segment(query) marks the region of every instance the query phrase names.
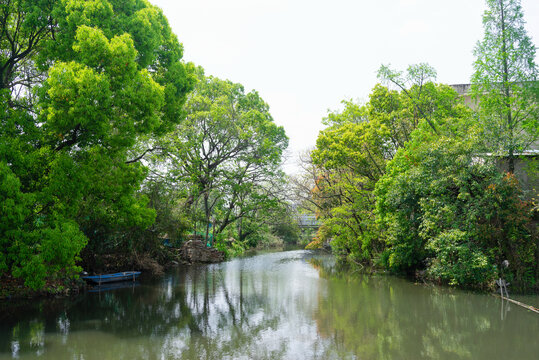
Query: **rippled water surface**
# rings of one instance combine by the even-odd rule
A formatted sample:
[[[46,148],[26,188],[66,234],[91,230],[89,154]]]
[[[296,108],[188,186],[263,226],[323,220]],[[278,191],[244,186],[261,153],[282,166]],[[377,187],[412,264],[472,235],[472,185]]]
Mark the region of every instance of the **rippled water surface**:
[[[182,359],[528,359],[539,359],[539,315],[487,295],[414,284],[398,278],[382,276],[344,275],[333,270],[330,257],[305,251],[291,251],[263,254],[219,264],[178,268],[160,280],[149,280],[123,288],[87,293],[74,299],[49,300],[27,304],[0,303],[0,359]]]

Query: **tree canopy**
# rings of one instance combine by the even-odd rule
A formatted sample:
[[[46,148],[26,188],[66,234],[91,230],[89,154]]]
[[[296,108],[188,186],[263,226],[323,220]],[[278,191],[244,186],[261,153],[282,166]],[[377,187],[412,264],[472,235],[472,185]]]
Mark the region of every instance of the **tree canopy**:
[[[332,248],[337,254],[354,262],[372,264],[375,257],[379,255],[385,247],[385,230],[378,226],[375,214],[376,201],[374,190],[377,183],[386,173],[386,164],[410,141],[413,130],[421,128],[427,133],[453,133],[471,112],[460,101],[457,93],[450,87],[433,83],[427,80],[436,73],[424,64],[409,67],[406,76],[383,66],[380,71],[380,76],[387,76],[391,82],[405,90],[397,91],[377,84],[373,89],[368,102],[362,106],[351,101],[344,101],[344,111],[330,113],[324,121],[330,126],[319,134],[316,147],[312,153],[312,161],[317,167],[318,175],[312,197],[317,206],[318,215],[324,222],[320,235],[327,238],[332,238]]]
[[[1,212],[0,246],[1,250],[0,270],[25,279],[26,285],[36,288],[42,287],[46,280],[75,274],[78,270],[74,263],[87,242],[93,250],[117,246],[124,241],[118,234],[120,229],[151,224],[155,216],[154,211],[147,207],[147,199],[136,194],[147,172],[144,166],[130,158],[135,144],[143,137],[163,134],[182,120],[184,102],[194,80],[189,67],[182,62],[182,47],[172,32],[160,9],[143,0],[121,1],[38,1],[12,0],[1,3],[0,78],[0,160],[3,183],[0,197],[11,208]]]
[[[167,170],[173,177],[173,181],[186,188],[188,195],[186,206],[196,221],[196,213],[200,205],[203,215],[204,234],[207,240],[212,235],[217,236],[233,223],[238,223],[239,235],[240,240],[246,235],[242,230],[243,220],[261,215],[282,200],[283,174],[280,168],[283,152],[289,143],[283,128],[275,124],[269,112],[269,108],[256,91],[246,93],[242,85],[205,75],[199,67],[197,85],[187,101],[185,108],[187,117],[163,142],[164,154],[168,166]]]
[[[487,9],[483,15],[484,37],[476,46],[474,53],[476,60],[474,64],[475,72],[472,77],[472,93],[479,106],[479,117],[484,127],[485,145],[488,152],[508,158],[508,171],[515,172],[515,157],[529,148],[539,137],[539,91],[538,78],[539,70],[535,62],[536,49],[526,32],[522,9],[519,0],[487,0]]]
[[[319,134],[316,147],[311,154],[315,176],[315,185],[310,198],[322,223],[317,240],[329,240],[333,251],[340,259],[361,266],[377,266],[395,273],[416,275],[422,278],[457,286],[472,287],[489,287],[500,274],[501,263],[506,258],[511,265],[504,276],[512,281],[515,288],[528,288],[535,285],[537,277],[536,254],[537,240],[531,219],[533,204],[526,200],[514,175],[501,172],[493,157],[485,156],[483,136],[486,130],[484,124],[476,122],[473,110],[465,106],[462,98],[451,87],[431,82],[436,72],[425,64],[409,66],[406,73],[391,70],[388,66],[382,66],[379,72],[380,78],[396,90],[379,85],[375,86],[367,103],[363,106],[346,100],[344,111],[330,113],[324,121],[329,126]]]

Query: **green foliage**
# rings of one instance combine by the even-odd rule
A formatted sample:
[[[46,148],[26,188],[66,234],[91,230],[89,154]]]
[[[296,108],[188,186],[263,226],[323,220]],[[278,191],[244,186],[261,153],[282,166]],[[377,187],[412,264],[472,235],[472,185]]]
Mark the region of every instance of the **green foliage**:
[[[33,196],[21,192],[21,185],[19,180],[4,162],[0,162],[0,244],[1,248],[0,257],[0,271],[4,272],[10,269],[11,264],[10,255],[8,250],[11,246],[12,238],[18,235],[20,229],[24,224],[25,220],[32,212]]]
[[[87,239],[79,229],[76,223],[63,220],[49,227],[15,235],[13,239],[13,244],[7,251],[12,254],[12,274],[25,280],[25,285],[35,290],[42,288],[48,278],[52,280],[73,278],[81,271],[80,267],[75,265],[76,261],[81,259],[77,256],[87,243]]]
[[[43,287],[46,281],[74,277],[79,269],[75,264],[82,249],[89,243],[87,250],[98,253],[118,250],[127,251],[143,248],[131,234],[148,228],[155,221],[156,211],[150,208],[148,198],[137,193],[147,175],[147,168],[140,163],[139,143],[149,137],[159,137],[183,119],[182,107],[194,82],[190,67],[181,62],[182,48],[159,9],[145,1],[94,0],[31,1],[15,0],[1,3],[0,20],[3,25],[0,43],[0,174],[1,178],[0,275],[11,275],[22,278],[26,285],[35,289]]]
[[[281,248],[283,247],[285,243],[284,243],[283,239],[269,232],[266,232],[261,238],[257,245],[258,245],[259,248],[267,248],[265,249],[274,248]]]
[[[13,0],[0,2],[0,24],[2,24],[0,42],[0,90],[7,89],[14,92],[16,85],[27,86],[35,81],[40,74],[30,70],[31,66],[28,62],[28,57],[43,49],[43,45],[51,36],[54,27],[50,25],[52,20],[48,15],[62,4],[56,0]]]
[[[297,223],[291,218],[289,210],[280,214],[286,214],[277,219],[277,223],[272,226],[272,234],[287,244],[298,244],[300,240],[301,235],[301,231]]]
[[[222,251],[225,255],[225,259],[229,259],[243,255],[248,247],[248,245],[242,242],[234,240],[232,241],[227,241],[223,239],[218,239],[214,244],[214,246],[217,250]]]
[[[383,65],[378,75],[401,90],[395,91],[378,85],[374,88],[368,103],[363,107],[346,101],[344,111],[332,113],[324,120],[329,127],[320,133],[316,148],[311,154],[317,181],[311,195],[323,224],[310,247],[318,246],[330,239],[333,252],[340,258],[352,263],[365,264],[378,264],[396,273],[420,274],[432,280],[456,286],[487,288],[499,276],[510,279],[517,290],[534,286],[537,267],[535,259],[536,247],[531,217],[533,204],[523,200],[521,189],[514,176],[501,174],[493,157],[482,157],[484,126],[473,121],[472,114],[452,88],[430,82],[435,76],[435,71],[426,64],[409,67],[406,74],[394,71]],[[507,259],[511,265],[501,274],[500,264]]]
[[[313,194],[317,200],[319,208],[319,215],[323,220],[327,230],[326,234],[333,237],[332,247],[334,252],[345,258],[350,254],[368,262],[372,251],[372,240],[376,240],[376,231],[372,211],[374,204],[372,193],[376,180],[383,172],[384,165],[383,146],[379,146],[379,132],[370,121],[354,122],[347,122],[348,114],[357,106],[349,102],[343,113],[343,121],[336,121],[337,115],[333,114],[333,126],[321,132],[317,140],[317,147],[312,153],[313,163],[321,169]],[[366,108],[360,111],[366,113]]]
[[[146,246],[148,249],[139,249],[145,251],[156,247],[151,245],[151,242],[161,243],[164,236],[169,241],[172,246],[180,247],[183,237],[192,228],[192,224],[183,206],[185,202],[185,194],[177,189],[171,184],[162,179],[151,179],[144,187],[143,192],[150,200],[149,206],[156,211],[156,218],[154,223],[145,233],[141,234],[143,238],[150,242],[150,246]],[[145,241],[141,240],[138,245],[142,245]]]
[[[456,229],[452,229],[440,233],[435,237],[429,240],[426,246],[428,250],[434,253],[434,258],[428,267],[428,276],[434,279],[443,281],[451,285],[476,286],[487,286],[497,276],[496,267],[482,249],[475,244],[473,240],[467,238],[469,235],[465,232]]]
[[[332,250],[341,258],[357,263],[372,264],[385,248],[384,233],[385,229],[378,226],[375,217],[375,197],[373,192],[376,184],[386,171],[386,162],[391,160],[397,151],[409,142],[412,131],[417,128],[425,129],[426,137],[433,131],[454,134],[469,118],[470,112],[460,101],[456,92],[448,86],[435,84],[427,81],[435,74],[427,65],[410,66],[405,80],[402,74],[393,72],[384,66],[380,72],[402,86],[404,90],[400,92],[378,85],[374,87],[368,103],[362,106],[349,102],[345,102],[345,109],[340,113],[334,112],[325,120],[330,127],[319,134],[316,148],[312,153],[312,160],[317,169],[316,185],[312,194],[313,198],[317,205],[318,215],[324,224],[319,232],[316,244],[320,244],[326,240],[331,239]],[[404,88],[406,82],[412,84],[409,88]]]
[[[158,142],[165,148],[163,156],[158,159],[157,167],[164,163],[172,180],[186,191],[188,199],[185,205],[195,227],[199,221],[204,228],[206,239],[224,232],[234,224],[238,224],[237,238],[242,242],[250,231],[245,231],[241,228],[249,222],[261,224],[265,215],[279,204],[284,176],[280,168],[282,155],[289,142],[282,127],[275,125],[269,112],[269,108],[256,91],[246,93],[241,85],[204,75],[201,68],[197,69],[198,82],[195,90],[186,103],[187,117],[166,140]]]
[[[343,100],[340,104],[344,105],[344,109],[340,112],[329,112],[326,118],[321,119],[323,124],[329,126],[338,126],[343,125],[349,123],[353,123],[357,124],[363,122],[367,120],[367,116],[365,107],[359,105],[352,100]]]
[[[76,33],[77,40],[73,46],[75,53],[79,55],[79,62],[57,62],[49,71],[49,76],[43,87],[43,117],[46,133],[57,150],[76,145],[83,148],[90,146],[101,145],[115,149],[133,146],[137,135],[148,133],[159,127],[159,117],[164,99],[163,88],[153,80],[147,70],[137,70],[136,53],[132,39],[126,34],[114,38],[109,42],[101,30],[81,26]],[[126,115],[132,120],[126,122]]]
[[[419,141],[413,142],[398,152],[396,157],[388,164],[388,171],[376,185],[377,213],[382,226],[387,229],[387,267],[396,272],[412,272],[425,269],[428,277],[448,284],[472,287],[488,287],[498,275],[498,268],[505,258],[511,263],[510,271],[516,286],[531,286],[524,283],[524,273],[533,269],[534,242],[530,238],[530,232],[528,228],[530,204],[519,199],[519,186],[513,177],[503,177],[492,162],[476,157],[473,136],[459,141],[453,138],[435,137],[428,142],[418,134]]]
[[[391,83],[399,88],[407,100],[411,102],[412,109],[416,110],[432,129],[434,132],[438,132],[435,125],[430,117],[431,113],[424,108],[425,102],[424,104],[425,97],[422,96],[423,85],[431,83],[436,79],[436,70],[426,63],[419,63],[421,64],[410,65],[405,73],[390,69],[388,65],[382,65],[378,72],[378,78]]]
[[[35,198],[34,194],[26,194],[22,192],[20,182],[5,163],[0,163],[0,220],[0,272],[12,272],[13,276],[20,277],[25,280],[25,285],[33,289],[38,289],[44,286],[46,278],[53,279],[59,277],[72,277],[81,270],[75,264],[78,255],[87,242],[87,238],[83,235],[76,223],[62,219],[50,219],[34,212]]]
[[[484,145],[488,152],[508,158],[508,171],[514,172],[515,156],[527,149],[539,139],[539,85],[537,81],[539,70],[535,62],[536,49],[526,32],[520,0],[487,0],[487,9],[484,14],[483,21],[485,32],[483,39],[477,45],[474,52],[476,59],[474,64],[475,72],[472,77],[472,95],[478,103],[478,115],[484,129]]]

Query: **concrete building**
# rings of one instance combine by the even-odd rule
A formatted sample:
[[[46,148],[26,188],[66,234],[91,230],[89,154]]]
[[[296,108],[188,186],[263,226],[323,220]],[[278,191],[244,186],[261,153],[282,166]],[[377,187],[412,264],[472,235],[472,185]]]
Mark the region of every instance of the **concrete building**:
[[[539,206],[539,138],[533,143],[530,146],[522,152],[518,154],[518,157],[515,162],[515,175],[521,184],[527,198],[534,200],[535,204]],[[477,102],[472,99],[470,94],[471,84],[453,84],[455,85],[450,85],[456,92],[462,96],[465,104],[474,110],[477,109]],[[497,161],[499,168],[504,171],[508,171],[508,164],[506,160],[499,157]],[[488,153],[484,156],[495,156],[497,155]]]

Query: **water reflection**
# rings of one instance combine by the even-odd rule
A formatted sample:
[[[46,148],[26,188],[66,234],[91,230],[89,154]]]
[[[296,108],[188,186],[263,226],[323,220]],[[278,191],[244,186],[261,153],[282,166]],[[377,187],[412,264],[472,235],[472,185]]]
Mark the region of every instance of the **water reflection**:
[[[25,304],[0,304],[0,359],[16,358],[24,359],[271,359],[469,359],[506,358],[535,359],[539,349],[536,338],[539,328],[539,317],[521,309],[502,309],[503,320],[500,316],[500,301],[494,297],[413,284],[393,277],[365,276],[337,271],[329,258],[304,251],[260,255],[216,265],[180,268],[159,281],[142,282],[139,286],[87,294],[74,300],[56,300]]]
[[[328,292],[331,296],[321,295],[319,302],[319,309],[315,316],[321,336],[333,338],[335,346],[344,351],[351,352],[361,359],[416,359],[420,358],[437,359],[536,359],[539,352],[539,343],[535,340],[539,330],[539,317],[532,313],[521,309],[512,309],[493,296],[465,292],[444,288],[413,284],[405,280],[382,276],[345,275],[333,272],[331,268],[320,267],[321,277],[328,279]],[[500,306],[502,306],[502,317],[500,317]]]

